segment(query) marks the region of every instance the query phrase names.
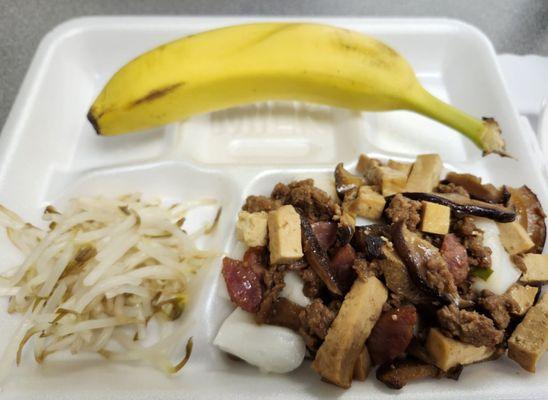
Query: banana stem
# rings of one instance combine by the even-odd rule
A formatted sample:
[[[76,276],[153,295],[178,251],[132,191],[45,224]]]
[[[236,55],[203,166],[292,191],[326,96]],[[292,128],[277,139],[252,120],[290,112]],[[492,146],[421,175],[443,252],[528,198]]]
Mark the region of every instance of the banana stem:
[[[492,118],[477,119],[462,111],[440,100],[421,87],[417,93],[410,98],[409,109],[431,118],[460,132],[467,137],[483,150],[484,154],[495,153],[502,155],[506,155],[504,141],[497,123]]]

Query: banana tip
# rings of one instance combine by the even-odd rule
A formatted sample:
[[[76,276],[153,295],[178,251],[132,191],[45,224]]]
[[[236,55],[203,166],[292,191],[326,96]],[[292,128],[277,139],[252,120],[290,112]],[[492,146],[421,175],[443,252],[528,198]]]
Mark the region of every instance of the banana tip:
[[[87,118],[93,127],[97,135],[102,135],[98,122],[96,118],[93,113],[93,109],[91,107],[87,114]]]

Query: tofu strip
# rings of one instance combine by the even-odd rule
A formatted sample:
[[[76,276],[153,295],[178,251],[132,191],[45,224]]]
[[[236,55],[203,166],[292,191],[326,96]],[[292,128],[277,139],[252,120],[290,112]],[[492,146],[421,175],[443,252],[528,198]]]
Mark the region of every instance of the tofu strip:
[[[523,320],[514,331],[508,341],[508,356],[519,364],[521,367],[530,372],[535,372],[537,363],[548,347],[548,296],[545,294],[534,307],[529,310]]]
[[[356,279],[351,289],[346,296],[338,314],[333,322],[323,343],[319,348],[312,366],[317,373],[324,379],[332,383],[345,388],[350,387],[356,361],[364,344],[381,313],[383,304],[387,301],[388,292],[382,282],[375,277],[371,277],[366,280]]]

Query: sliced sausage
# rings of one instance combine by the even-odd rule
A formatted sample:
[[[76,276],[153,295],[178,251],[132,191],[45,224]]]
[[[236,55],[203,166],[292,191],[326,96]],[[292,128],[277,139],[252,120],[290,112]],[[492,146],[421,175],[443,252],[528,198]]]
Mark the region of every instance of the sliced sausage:
[[[450,272],[453,276],[456,285],[458,285],[466,280],[469,272],[469,266],[466,248],[462,245],[456,235],[452,234],[446,234],[444,237],[441,247],[441,253],[447,264]]]
[[[222,274],[224,278],[229,296],[234,304],[240,307],[244,310],[253,313],[257,311],[262,299],[262,289],[260,281],[253,269],[244,267],[243,262],[226,257],[223,260]]]
[[[413,336],[414,327],[417,322],[417,315],[415,307],[410,305],[391,310],[383,313],[376,323],[367,341],[367,346],[372,360],[374,364],[383,364],[391,361],[404,354]]]

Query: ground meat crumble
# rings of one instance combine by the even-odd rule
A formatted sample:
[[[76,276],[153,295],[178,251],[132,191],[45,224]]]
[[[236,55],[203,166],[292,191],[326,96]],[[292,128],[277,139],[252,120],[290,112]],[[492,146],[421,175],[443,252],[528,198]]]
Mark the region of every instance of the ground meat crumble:
[[[496,329],[492,320],[487,317],[476,312],[459,309],[454,305],[449,305],[438,310],[437,314],[438,320],[442,329],[451,336],[457,338],[462,342],[471,344],[475,346],[485,346],[492,347],[502,342],[504,335],[503,331]]]
[[[483,290],[481,300],[480,298],[480,303],[489,314],[496,324],[499,329],[506,329],[510,322],[512,315],[517,315],[520,310],[519,306],[516,301],[506,294],[502,295],[497,295],[487,290]]]
[[[312,223],[319,221],[331,221],[336,212],[337,206],[328,194],[322,190],[315,187],[313,179],[292,182],[288,185],[279,182],[274,188],[271,195],[271,198],[284,204],[292,204],[302,216],[307,218]]]
[[[464,218],[457,220],[453,227],[455,232],[462,240],[462,242],[467,251],[469,264],[471,268],[491,268],[491,249],[487,247],[483,246],[483,231],[476,227],[471,217],[465,217]]]
[[[395,194],[385,212],[387,216],[391,221],[393,223],[401,221],[404,221],[408,229],[415,231],[421,219],[420,213],[422,208],[421,202],[412,200],[405,197],[400,194]]]

